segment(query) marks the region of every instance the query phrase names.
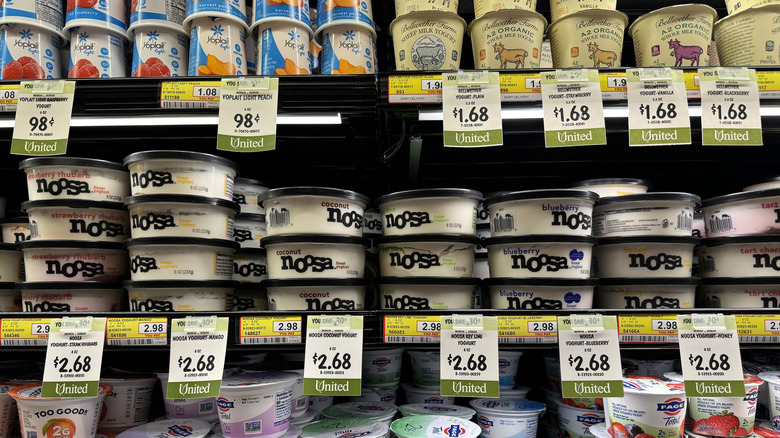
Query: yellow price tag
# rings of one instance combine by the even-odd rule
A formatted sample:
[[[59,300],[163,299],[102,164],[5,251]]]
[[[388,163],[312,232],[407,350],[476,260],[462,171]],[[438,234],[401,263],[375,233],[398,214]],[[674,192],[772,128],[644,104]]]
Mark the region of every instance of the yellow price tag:
[[[699,79],[698,72],[691,70],[686,70],[684,73],[684,80],[688,96],[689,97],[700,97]]]
[[[11,112],[16,110],[16,105],[18,104],[19,84],[4,84],[0,85],[0,112]]]
[[[441,317],[432,315],[389,315],[384,317],[384,329],[383,334],[385,343],[438,343],[441,329]]]
[[[4,318],[0,321],[0,345],[5,346],[46,346],[49,334],[51,318],[32,318],[26,319]]]
[[[500,83],[501,101],[506,102],[536,100],[541,100],[541,82],[539,73],[502,73],[500,76]]]
[[[737,330],[740,342],[749,343],[775,343],[780,342],[780,314],[767,314],[765,315],[735,315],[737,326]]]
[[[393,75],[388,78],[388,103],[438,103],[442,101],[442,96],[443,83],[441,74],[433,74],[429,75],[421,75],[409,76]]]
[[[756,71],[757,82],[761,98],[780,98],[780,72],[776,71]]]
[[[677,315],[673,314],[649,314],[645,315],[619,315],[618,333],[620,342],[633,343],[662,343],[677,342]]]
[[[599,72],[599,79],[602,92],[602,100],[623,100],[627,99],[627,80],[625,72],[608,72]]]
[[[108,318],[106,332],[107,345],[117,346],[134,345],[167,345],[168,321],[166,317],[144,317],[142,318]]]
[[[517,316],[514,315],[510,316],[498,316],[499,343],[557,343],[558,323],[556,316],[537,316],[529,315]]]
[[[248,344],[297,344],[302,342],[302,316],[246,316],[240,318],[239,333],[239,344],[243,345]]]
[[[218,108],[220,99],[221,85],[221,81],[168,81],[161,84],[160,104],[162,108]]]

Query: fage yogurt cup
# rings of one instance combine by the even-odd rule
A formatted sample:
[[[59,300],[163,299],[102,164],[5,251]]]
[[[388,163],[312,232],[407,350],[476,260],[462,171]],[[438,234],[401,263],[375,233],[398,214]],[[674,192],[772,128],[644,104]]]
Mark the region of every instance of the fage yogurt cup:
[[[621,63],[625,28],[628,22],[627,15],[619,11],[604,9],[583,9],[553,21],[548,28],[548,34],[550,38],[554,68],[580,68],[619,67]]]
[[[475,67],[479,69],[509,69],[540,68],[542,42],[547,23],[546,19],[540,14],[532,10],[504,10],[488,13],[473,21],[469,26],[469,32],[472,43]]]
[[[168,377],[168,373],[155,373],[160,381],[165,405],[165,411],[168,419],[178,421],[197,421],[218,422],[218,411],[215,398],[173,399],[167,398]],[[230,375],[226,372],[223,377]],[[193,424],[196,427],[201,425]]]
[[[456,435],[461,438],[475,438],[480,435],[480,429],[476,424],[464,419],[456,417],[433,415],[421,415],[415,416],[404,417],[393,422],[390,428],[398,438],[439,438],[452,437]]]
[[[257,29],[257,53],[258,75],[311,75],[310,42],[312,38],[312,31],[310,27],[299,21],[287,18],[269,18],[258,21],[252,27]]]
[[[428,351],[406,350],[411,360],[413,381],[415,386],[422,388],[429,388],[439,391],[440,385],[440,355],[438,351]]]
[[[353,418],[368,419],[383,423],[389,426],[398,409],[395,405],[386,403],[360,402],[348,402],[330,406],[324,409],[322,413],[326,418],[335,419],[348,419]]]
[[[172,438],[177,437],[200,438],[206,437],[211,431],[211,426],[208,422],[197,419],[171,419],[156,421],[131,428],[117,435],[116,438]]]
[[[374,74],[376,70],[375,46],[377,35],[373,28],[361,23],[348,23],[337,22],[326,24],[318,29],[316,39],[322,41],[322,55],[321,68],[322,74]]]
[[[70,56],[68,70],[68,78],[90,78],[127,77],[125,51],[127,40],[124,30],[120,33],[104,28],[85,25],[78,27],[70,28]]]
[[[561,400],[556,400],[557,405],[558,421],[559,427],[565,431],[571,438],[589,438],[593,436],[589,431],[590,427],[599,424],[603,424],[605,421],[604,411],[599,411],[579,408],[568,405]]]
[[[60,32],[33,25],[8,23],[0,25],[0,79],[12,80],[27,79],[57,79],[61,78],[60,56],[59,52],[61,43],[66,38]],[[0,12],[4,6],[0,4]]]
[[[657,378],[624,378],[623,382],[624,390],[624,397],[604,398],[607,426],[612,429],[610,435],[617,437],[623,437],[628,436],[627,430],[630,426],[634,432],[649,434],[653,436],[682,437],[684,425],[686,402],[683,384],[667,381],[663,381]]]
[[[455,397],[451,396],[443,396],[439,393],[441,392],[438,386],[434,387],[422,388],[406,384],[402,384],[402,385],[407,403],[414,404],[421,404],[438,406],[445,405],[453,405],[455,401]]]
[[[394,47],[396,70],[402,71],[411,70],[425,71],[430,70],[457,70],[460,66],[463,37],[467,27],[465,21],[457,15],[449,12],[429,11],[410,13],[396,18],[390,25]]]
[[[133,427],[148,422],[153,395],[153,391],[157,383],[157,378],[103,378],[100,382],[111,385],[112,389],[106,396],[103,402],[106,414],[100,420],[99,427],[112,429]]]
[[[223,76],[246,75],[248,72],[247,68],[245,39],[247,30],[244,23],[237,22],[231,19],[210,16],[197,18],[191,21],[189,60],[188,76],[208,76],[212,75]],[[207,3],[202,0],[195,3]]]
[[[88,158],[60,157],[39,157],[22,160],[19,165],[19,169],[24,171],[26,177],[28,198],[31,201],[50,199],[78,198],[84,200],[98,201],[121,202],[129,193],[129,176],[121,164],[108,161]]]
[[[514,399],[506,398],[492,399],[483,398],[470,400],[471,407],[476,410],[478,422],[482,430],[482,436],[492,438],[509,438],[522,436],[529,437],[535,437],[538,429],[539,419],[547,409],[543,403],[522,399]]]
[[[169,25],[149,25],[142,23],[132,27],[128,33],[134,42],[131,67],[132,77],[176,77],[188,75],[189,49],[189,37],[181,26]]]
[[[462,418],[468,420],[472,419],[476,412],[474,409],[464,407],[450,404],[416,403],[399,406],[399,411],[404,417],[422,415],[441,415]]]
[[[336,438],[341,437],[356,436],[368,438],[382,438],[386,436],[389,428],[386,424],[369,419],[355,418],[347,419],[334,419],[318,421],[304,426],[300,433],[300,438]]]
[[[373,388],[377,387],[380,388],[392,386],[396,386],[400,383],[401,373],[401,368],[404,350],[400,348],[394,349],[384,349],[378,350],[366,349],[363,354],[362,371],[362,383],[364,387]]]
[[[289,427],[293,386],[300,375],[296,373],[282,372],[266,372],[245,374],[224,378],[217,401],[223,435],[228,438],[256,437],[275,438],[283,435]]]

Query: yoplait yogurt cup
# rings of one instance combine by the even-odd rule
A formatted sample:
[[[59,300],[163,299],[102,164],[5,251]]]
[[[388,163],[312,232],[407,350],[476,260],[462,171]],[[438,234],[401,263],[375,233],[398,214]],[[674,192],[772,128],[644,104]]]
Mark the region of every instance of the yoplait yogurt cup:
[[[209,16],[196,18],[191,21],[189,60],[188,76],[209,76],[213,75],[222,76],[247,75],[247,70],[245,38],[247,30],[245,24],[232,19]]]
[[[248,24],[246,13],[247,9],[246,4],[246,0],[186,0],[185,23],[201,17],[215,17],[226,18],[246,24]]]
[[[471,407],[476,410],[477,420],[482,430],[482,436],[492,438],[508,438],[535,437],[538,429],[539,419],[547,409],[543,403],[522,399],[501,398],[497,399],[481,399],[472,399],[470,403]]]
[[[170,419],[156,421],[131,428],[120,433],[116,438],[173,438],[177,437],[200,438],[206,437],[211,431],[211,425],[206,421],[195,419]]]
[[[57,0],[12,1],[0,2],[0,24],[15,23],[19,24],[41,26],[53,31],[61,31],[64,24],[63,1]]]
[[[189,37],[181,26],[169,25],[147,25],[142,23],[131,27],[129,34],[134,41],[131,67],[132,77],[176,77],[188,75],[189,49]]]
[[[482,193],[473,190],[463,189],[421,189],[392,193],[378,198],[375,202],[379,209],[384,221],[383,230],[385,236],[406,235],[427,233],[444,234],[452,233],[457,234],[474,235],[476,228],[476,206],[482,198]]]
[[[603,411],[597,411],[575,407],[569,405],[560,400],[557,400],[558,423],[560,428],[564,430],[571,438],[586,438],[594,435],[588,431],[593,425],[605,423],[605,416]]]
[[[308,26],[311,25],[309,0],[250,0],[254,6],[254,10],[252,24],[261,20],[269,18],[287,18],[296,20],[301,22]],[[314,23],[316,26],[316,17]]]
[[[543,234],[590,236],[592,229],[592,220],[593,208],[599,196],[595,193],[583,190],[562,189],[560,190],[537,190],[517,192],[505,192],[486,198],[484,203],[490,214],[491,236],[513,236]]]
[[[90,282],[26,282],[16,284],[16,289],[21,291],[22,311],[27,312],[105,312],[122,310],[121,301],[123,294],[119,284]]]
[[[583,9],[553,21],[548,28],[548,34],[550,38],[554,68],[580,68],[619,67],[621,63],[625,28],[628,22],[628,16],[620,11],[604,9]]]
[[[336,22],[325,25],[318,30],[317,39],[322,41],[322,57],[321,68],[322,74],[374,74],[376,70],[376,60],[374,51],[376,38],[375,30],[361,23],[348,23]]]
[[[124,34],[127,30],[126,4],[124,0],[67,0],[65,20],[65,29],[70,29],[80,26],[88,26],[106,29],[117,33]]]
[[[153,396],[153,391],[157,383],[157,377],[147,378],[102,378],[101,382],[112,386],[112,391],[107,394],[103,402],[106,414],[100,420],[99,427],[112,429],[133,427],[148,422]]]
[[[393,422],[391,428],[396,437],[403,438],[441,438],[457,436],[461,438],[475,438],[480,435],[480,429],[478,425],[474,423],[464,419],[456,417],[432,415],[420,415],[416,416],[403,417]]]
[[[19,165],[19,169],[26,173],[28,200],[33,201],[49,199],[75,198],[94,201],[104,201],[121,202],[129,193],[129,176],[121,164],[108,161],[86,158],[62,157],[39,157],[23,160]]]
[[[322,234],[361,237],[364,211],[369,202],[369,198],[363,195],[352,191],[328,188],[312,187],[291,187],[270,190],[263,194],[261,201],[262,207],[266,209],[266,217],[268,225],[268,237],[283,234]]]
[[[124,32],[118,33],[113,30],[83,25],[85,26],[71,28],[70,47],[70,54],[68,70],[68,78],[94,78],[117,77],[127,77],[125,50],[127,42],[127,38]]]
[[[24,255],[25,271],[25,279],[29,282],[54,281],[79,282],[83,281],[114,282],[120,281],[128,275],[129,271],[127,254],[121,243],[62,240],[63,241],[26,241],[18,244]]]
[[[59,200],[29,201],[22,203],[22,208],[27,211],[30,219],[31,241],[52,240],[79,240],[90,241],[123,242],[129,237],[130,232],[129,215],[120,202],[107,202],[72,200],[67,199]]]
[[[632,377],[623,379],[624,397],[610,398],[605,398],[605,410],[607,425],[611,430],[610,435],[616,438],[625,438],[639,434],[645,433],[655,437],[683,437],[686,402],[683,384],[650,377]],[[630,436],[628,431],[630,427],[632,431]]]
[[[704,218],[707,237],[737,236],[751,234],[777,234],[780,229],[776,210],[780,204],[780,189],[765,189],[731,194],[709,199],[702,202],[702,211]]]
[[[403,71],[414,70],[418,71],[437,70],[456,70],[460,67],[463,38],[467,27],[465,20],[456,14],[436,11],[426,11],[407,14],[396,18],[390,26],[394,46],[396,70]]]
[[[368,25],[373,29],[374,25],[372,4],[372,0],[317,0],[317,17],[318,29],[329,23],[344,21],[349,22],[359,22]]]
[[[469,32],[471,37],[473,50],[475,67],[481,69],[511,69],[540,68],[542,42],[547,23],[545,18],[532,10],[504,10],[488,13],[473,21],[469,26]]]
[[[0,70],[0,79],[14,80],[23,79],[57,79],[61,78],[60,47],[65,38],[60,32],[33,25],[8,23],[0,25]]]
[[[267,372],[261,373],[240,374],[223,379],[221,389],[217,401],[223,435],[227,438],[256,437],[275,438],[284,434],[289,427],[293,386],[300,374],[285,372]]]
[[[296,20],[284,18],[270,18],[256,22],[253,27],[257,29],[257,52],[258,74],[267,75],[306,75],[311,74],[310,41],[312,40],[312,30],[306,24]]]
[[[592,308],[596,280],[570,280],[548,279],[534,279],[526,280],[511,278],[493,277],[495,278],[486,278],[483,284],[487,287],[488,303],[490,308],[514,310],[527,309],[587,309]]]
[[[180,25],[184,22],[186,9],[186,0],[131,0],[129,26],[131,28],[139,24],[149,25],[168,24]]]

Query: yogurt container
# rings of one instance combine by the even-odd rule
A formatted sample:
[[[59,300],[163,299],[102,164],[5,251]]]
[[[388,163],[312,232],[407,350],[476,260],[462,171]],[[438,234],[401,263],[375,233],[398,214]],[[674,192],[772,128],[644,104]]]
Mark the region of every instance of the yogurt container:
[[[511,310],[572,309],[588,309],[592,308],[594,293],[594,287],[597,283],[596,279],[590,280],[531,279],[524,280],[512,278],[487,278],[484,283],[487,289],[490,308]]]
[[[0,236],[0,242],[10,243],[14,243],[29,240],[31,239],[30,224],[27,216],[17,216],[8,218],[0,219],[0,228],[3,232]]]
[[[379,206],[380,213],[384,220],[383,231],[385,236],[391,236],[421,234],[451,234],[474,235],[476,228],[476,206],[482,198],[482,193],[473,190],[472,189],[423,189],[392,193],[378,198],[374,203]]]
[[[116,438],[172,438],[177,437],[200,438],[206,437],[211,432],[211,426],[208,422],[197,419],[169,419],[156,421],[134,427],[123,432],[116,436]]]
[[[379,262],[381,275],[387,277],[412,277],[427,276],[450,277],[471,277],[473,272],[475,246],[479,242],[478,238],[471,236],[440,234],[426,234],[409,236],[393,236],[375,239],[375,243],[379,248]]]
[[[700,288],[704,307],[713,308],[780,308],[780,277],[762,277],[760,278],[721,278],[703,279]]]
[[[452,13],[457,13],[458,11],[459,0],[431,0],[426,2],[422,2],[413,0],[395,0],[395,12],[397,17],[413,12],[424,11],[444,11]],[[475,3],[475,12],[477,8]],[[476,4],[480,0],[476,0]]]
[[[480,435],[480,429],[476,424],[461,418],[456,417],[433,415],[420,415],[416,416],[403,417],[393,422],[391,428],[396,437],[401,438],[439,438],[452,437],[456,435],[462,438],[475,438]]]
[[[138,152],[129,155],[122,161],[130,173],[131,192],[132,196],[155,194],[193,195],[218,198],[228,201],[232,200],[234,181],[239,166],[233,161],[216,156],[198,152],[157,150],[153,151]]]
[[[135,281],[154,280],[232,280],[233,266],[234,255],[238,247],[237,243],[218,239],[178,238],[141,238],[128,241],[127,246],[130,259],[130,279]]]
[[[392,349],[365,349],[363,353],[362,372],[362,384],[364,388],[380,388],[397,387],[400,382],[401,374],[401,368],[403,360],[403,349],[398,348]]]
[[[26,175],[28,199],[34,201],[53,199],[69,199],[76,198],[80,200],[120,202],[130,194],[128,173],[121,164],[102,160],[87,158],[55,157],[38,157],[26,159],[20,162],[19,167]]]
[[[161,0],[157,1],[139,0],[132,0],[130,10],[130,15],[129,24],[131,28],[138,24],[169,25],[182,25],[185,18],[186,5],[186,0]]]
[[[769,418],[771,421],[772,427],[776,432],[780,432],[780,427],[778,427],[778,421],[780,421],[780,394],[780,371],[766,371],[759,374],[758,378],[766,382],[769,395]]]
[[[780,202],[780,189],[766,189],[732,194],[709,199],[702,202],[702,208],[707,236],[712,237],[733,236],[753,234],[777,234],[780,230],[780,225],[777,221],[778,217],[775,210]]]
[[[0,283],[13,283],[22,281],[23,277],[23,262],[22,253],[16,249],[16,245],[12,243],[0,243]]]
[[[683,433],[686,405],[684,388],[682,383],[663,381],[657,378],[624,378],[623,382],[624,390],[624,397],[616,398],[605,398],[605,411],[607,424],[611,430],[610,435],[617,437],[628,436],[627,429],[631,428],[632,432],[645,433],[654,436],[681,437]]]
[[[349,396],[349,402],[374,403],[381,403],[396,404],[398,386],[391,386],[393,387],[379,388],[371,388],[361,387],[361,396]]]
[[[482,398],[480,399],[472,399],[470,403],[471,407],[476,410],[478,422],[482,430],[482,437],[501,438],[508,438],[535,437],[538,429],[539,419],[547,409],[543,403],[522,399],[510,399],[506,398],[492,399]]]
[[[219,417],[216,398],[172,399],[167,399],[168,373],[156,373],[161,385],[165,407],[166,416],[170,421],[174,421],[180,425],[184,422],[200,432],[204,426],[209,428],[203,434],[208,434],[211,426],[205,426],[200,422],[207,422],[212,423],[217,422]],[[231,375],[226,370],[223,374],[223,378]],[[139,429],[145,426],[138,426]]]
[[[299,279],[294,278],[282,280],[268,280],[263,282],[263,286],[267,288],[269,306],[269,310],[297,310],[330,311],[361,310],[365,308],[366,287],[368,283],[364,278],[344,279],[334,278],[318,279]]]
[[[88,26],[96,28],[102,28],[120,34],[124,34],[127,29],[126,4],[125,0],[112,0],[98,1],[90,0],[86,1],[68,0],[67,5],[65,19],[65,29],[70,29],[80,26]]]
[[[605,423],[605,416],[604,411],[597,411],[570,406],[559,399],[557,402],[558,424],[561,429],[572,438],[589,438],[594,436],[589,430],[592,426]]]
[[[771,177],[763,178],[759,181],[755,183],[745,187],[741,190],[744,192],[748,191],[765,190],[769,189],[780,188],[780,176]]]
[[[374,52],[377,36],[373,28],[361,23],[353,23],[333,22],[319,28],[316,39],[322,41],[322,57],[321,68],[322,74],[373,74],[377,72],[376,63],[376,57]]]
[[[594,250],[594,256],[596,267],[596,275],[600,278],[652,278],[656,277],[673,278],[687,278],[691,276],[694,247],[700,239],[691,237],[657,236],[648,237],[629,237],[601,238]]]
[[[266,209],[268,236],[274,236],[282,234],[309,234],[340,235],[361,237],[364,210],[370,201],[368,197],[352,191],[328,188],[310,187],[290,187],[269,190],[261,198],[262,207]]]
[[[656,309],[663,308],[686,309],[693,308],[695,303],[696,287],[698,280],[693,278],[640,278],[617,278],[601,279],[596,290],[596,308],[611,309]],[[639,375],[646,375],[644,372]]]
[[[257,52],[258,74],[267,75],[311,75],[310,42],[312,38],[312,29],[304,23],[296,20],[285,18],[268,18],[255,23],[253,29],[257,28]]]
[[[550,389],[557,393],[558,398],[562,392],[561,385],[561,379],[560,358],[556,355],[543,355],[543,358],[545,366],[545,370],[547,378],[547,382]],[[551,406],[555,406],[555,404],[551,402]]]
[[[372,5],[370,0],[317,0],[317,27],[321,28],[330,23],[339,22],[358,22],[374,28]],[[455,6],[457,9],[457,0],[454,0]]]
[[[780,236],[772,235],[758,235],[753,236],[716,237],[703,239],[698,251],[700,273],[703,278],[720,278],[739,277],[748,278],[777,276],[780,269]]]
[[[507,10],[525,10],[536,11],[536,0],[474,0],[474,11],[477,18],[478,18],[492,11]],[[450,11],[454,13],[458,11]]]
[[[240,213],[259,214],[265,214],[265,211],[261,204],[258,200],[259,196],[268,191],[269,189],[263,181],[248,178],[238,177],[234,179],[233,201],[240,205]]]
[[[553,22],[568,15],[586,10],[591,10],[595,9],[600,10],[607,10],[614,11],[616,8],[616,1],[612,0],[604,1],[584,1],[562,0],[551,0],[550,3],[551,19]]]
[[[685,67],[690,66],[705,67],[710,65],[709,47],[712,40],[712,32],[713,24],[718,15],[714,8],[701,4],[680,4],[662,8],[643,15],[636,19],[629,29],[633,41],[637,67]]]
[[[265,249],[259,248],[240,248],[234,256],[233,263],[233,271],[232,280],[244,283],[258,283],[268,278],[267,269],[267,261]]]
[[[593,219],[593,235],[599,237],[651,236],[692,236],[694,210],[701,201],[698,196],[686,193],[664,192],[652,192],[650,193],[628,195],[601,199],[599,205],[594,208]]]
[[[474,20],[469,26],[468,30],[471,37],[475,69],[513,69],[540,68],[542,42],[547,23],[546,19],[540,14],[532,10],[515,9],[490,12]],[[524,5],[527,1],[535,3],[535,0],[523,0]]]
[[[190,22],[204,16],[215,17],[219,17],[239,22],[245,25],[247,24],[247,17],[245,12],[247,11],[246,0],[187,0],[185,13],[186,15],[185,22],[185,26]]]
[[[517,375],[519,368],[519,360],[523,353],[521,351],[503,350],[499,350],[498,365],[499,363],[499,389],[510,389],[514,388],[517,382]]]
[[[238,285],[232,296],[232,306],[228,306],[234,311],[259,310],[269,310],[267,293],[265,289],[259,286],[255,283],[243,283]]]
[[[255,23],[262,20],[271,18],[276,19],[290,19],[299,21],[309,27],[311,23],[310,14],[309,0],[249,0],[254,4],[253,11],[252,22]]]
[[[483,240],[488,238],[492,236],[490,225],[491,224],[486,223],[482,224],[477,224],[476,231],[476,237],[480,239],[480,243],[477,244],[475,251],[477,254],[482,253],[487,254],[487,248],[483,244]]]
[[[0,23],[4,24],[11,23],[11,24],[32,25],[45,28],[51,31],[60,31],[63,27],[64,23],[63,2],[59,0],[38,0],[36,1],[12,1],[0,3]]]
[[[267,231],[265,215],[242,213],[236,217],[234,225],[234,241],[238,243],[241,248],[260,248],[260,241]]]
[[[6,437],[10,437],[13,431],[16,427],[18,423],[17,415],[18,415],[16,404],[13,398],[10,396],[9,391],[20,384],[13,382],[0,382],[0,436]]]
[[[91,281],[96,282],[118,282],[128,275],[128,265],[127,254],[120,243],[64,240],[60,241],[34,241],[19,242],[18,247],[22,250],[24,258],[25,278],[26,282],[48,282],[52,281],[75,282]]]
[[[68,78],[91,78],[128,77],[125,52],[128,40],[123,29],[120,34],[115,30],[85,25],[79,27],[70,28],[70,55],[68,67]],[[111,0],[112,3],[116,1],[122,2],[124,0]]]
[[[517,386],[513,388],[500,389],[500,396],[503,398],[526,398],[526,396],[531,389],[529,386],[524,386],[520,385],[522,386]]]
[[[422,388],[440,390],[440,355],[439,351],[406,350],[411,360],[413,382],[415,386]]]
[[[489,271],[489,267],[487,250],[485,247],[485,252],[476,252],[475,256],[475,260],[473,272],[474,277],[482,279],[486,279],[490,277]]]
[[[564,189],[558,190],[537,190],[517,192],[505,192],[486,198],[485,205],[490,212],[491,236],[516,236],[546,234],[585,236],[591,236],[593,207],[599,197],[595,193],[583,190]]]
[[[308,235],[297,235],[269,236],[264,238],[262,243],[267,253],[269,279],[334,278],[362,278],[364,274],[365,260],[365,250],[368,245],[368,239],[354,237],[338,236]]]
[[[644,179],[630,178],[598,178],[579,181],[572,184],[572,189],[586,190],[594,192],[598,194],[600,198],[645,193],[651,188],[650,182]]]
[[[413,404],[408,404],[399,406],[399,412],[405,417],[411,416],[428,415],[448,416],[452,417],[461,418],[467,420],[471,420],[476,412],[475,410],[460,406],[449,404],[417,403]]]
[[[367,438],[384,438],[388,433],[389,428],[386,424],[368,419],[358,418],[340,419],[334,419],[318,421],[310,424],[303,427],[299,437],[304,438],[332,438],[356,436]]]
[[[122,291],[118,284],[107,283],[85,282],[28,282],[16,284],[15,289],[21,292],[22,312],[115,312],[121,310]]]
[[[558,235],[539,235],[537,236],[522,236],[492,237],[484,241],[488,249],[489,264],[491,277],[588,279],[591,273],[591,255],[596,239],[591,237]]]
[[[193,19],[188,23],[191,27],[190,34],[188,76],[242,76],[248,73],[247,68],[245,39],[247,30],[245,23],[226,18],[222,18],[215,16],[206,16]],[[197,4],[212,2],[210,1],[198,0]],[[188,0],[188,4],[193,3],[193,0]]]
[[[238,205],[232,202],[217,198],[209,198],[187,195],[142,195],[129,197],[124,201],[130,212],[131,234],[132,238],[192,237],[218,239],[233,241],[235,215],[238,209]]]
[[[780,4],[771,4],[767,1],[759,2],[766,5],[754,8],[746,9],[717,21],[714,28],[714,39],[717,44],[718,56],[722,64],[728,66],[773,66],[780,65],[780,55],[774,50],[766,50],[780,44],[780,39],[771,37],[780,31],[780,27],[777,23],[780,19]],[[764,29],[768,32],[754,32],[758,29]]]
[[[331,419],[349,419],[353,418],[368,419],[389,425],[398,410],[395,405],[384,403],[373,403],[349,402],[333,405],[325,408],[322,412],[325,417]]]
[[[113,388],[111,392],[107,394],[103,402],[105,410],[105,416],[101,416],[98,426],[102,428],[117,429],[128,428],[147,423],[149,419],[149,414],[153,396],[153,391],[157,383],[157,378],[101,378],[101,383],[108,384]]]
[[[679,359],[645,359],[629,358],[623,357],[621,363],[624,374],[655,377],[664,377],[665,373],[674,371],[678,367]]]
[[[59,52],[61,46],[61,42],[66,40],[64,35],[58,31],[34,25],[9,23],[0,25],[0,79],[12,80],[29,79],[61,79],[61,64]],[[8,8],[0,4],[0,14]]]
[[[582,68],[621,67],[622,52],[625,28],[628,22],[627,14],[614,10],[614,1],[610,8],[590,9],[581,9],[558,19],[555,18],[555,7],[552,8],[553,20],[548,29],[548,35],[550,39],[554,68]],[[589,2],[574,2],[570,0],[557,0],[573,3],[572,7],[588,5]]]
[[[481,283],[479,278],[414,277],[380,277],[375,280],[379,290],[380,309],[407,310],[436,309],[444,310],[453,309],[472,309],[472,298],[475,288]]]
[[[131,67],[132,77],[176,77],[188,75],[189,50],[189,36],[181,26],[156,24],[151,25],[141,24],[131,27],[129,34],[134,42]],[[157,0],[162,4],[162,0]],[[152,3],[147,0],[146,3]]]
[[[455,397],[451,396],[442,396],[437,382],[435,387],[422,388],[406,384],[401,385],[404,391],[407,403],[414,404],[420,404],[436,406],[449,405],[453,405],[455,401]]]
[[[238,284],[231,281],[193,281],[178,280],[174,281],[124,281],[123,286],[128,292],[130,312],[155,312],[162,311],[166,312],[179,311],[185,312],[204,311],[222,311],[229,310],[227,306],[228,299]]]
[[[14,283],[0,283],[0,312],[8,313],[13,312],[22,312],[22,304],[20,292],[17,291]],[[0,424],[2,421],[2,414],[0,414]],[[0,429],[0,436],[2,436],[2,432]]]
[[[399,71],[457,70],[460,66],[463,38],[467,27],[466,23],[461,17],[454,13],[439,11],[420,11],[399,16],[389,25],[393,41],[395,54],[395,68]]]
[[[124,242],[130,235],[129,216],[122,203],[74,200],[53,200],[29,201],[22,203],[22,209],[28,213],[30,224],[30,241],[59,240],[87,241],[96,242]]]

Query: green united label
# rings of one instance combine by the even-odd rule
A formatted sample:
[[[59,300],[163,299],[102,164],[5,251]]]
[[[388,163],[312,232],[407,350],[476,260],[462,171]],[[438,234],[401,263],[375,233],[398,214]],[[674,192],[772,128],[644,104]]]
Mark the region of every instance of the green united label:
[[[466,147],[473,147],[493,145],[499,145],[503,143],[503,137],[501,128],[494,130],[472,131],[444,131],[444,143],[450,145]]]
[[[622,380],[606,380],[604,381],[589,381],[585,382],[565,381],[562,382],[562,393],[569,397],[590,397],[594,398],[603,397],[622,397],[624,394]]]
[[[61,398],[82,397],[94,397],[98,395],[99,385],[99,381],[85,381],[83,382],[44,382],[42,385],[42,397],[57,397]]]
[[[440,391],[442,396],[471,397],[499,397],[499,381],[474,381],[452,380],[442,379],[440,382]]]
[[[275,149],[276,141],[276,134],[256,136],[235,136],[218,134],[217,141],[217,150],[236,152],[255,152],[270,151]]]
[[[178,399],[215,397],[219,395],[221,384],[221,380],[214,380],[210,381],[186,382],[168,382],[167,391],[167,398],[171,399],[175,398]]]
[[[342,395],[349,396],[357,396],[361,395],[361,379],[342,379],[320,378],[304,378],[304,394],[330,396],[338,396]]]
[[[630,130],[630,145],[659,145],[682,144],[691,144],[691,131],[689,127],[687,128],[679,127],[681,128],[664,128],[642,129],[634,129]]]
[[[68,139],[47,140],[13,139],[11,146],[11,154],[20,155],[38,156],[61,155],[66,154]]]
[[[705,128],[703,131],[703,144],[708,145],[740,146],[744,145],[751,146],[759,146],[763,144],[762,135],[762,129],[735,129]]]
[[[592,128],[588,129],[579,129],[555,131],[549,131],[545,133],[546,137],[546,147],[552,147],[583,146],[592,145],[602,145],[606,144],[606,132],[605,128]]]
[[[745,397],[745,390],[744,381],[740,380],[732,381],[699,381],[686,379],[684,383],[686,395],[688,397]]]

